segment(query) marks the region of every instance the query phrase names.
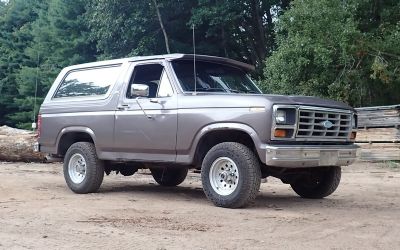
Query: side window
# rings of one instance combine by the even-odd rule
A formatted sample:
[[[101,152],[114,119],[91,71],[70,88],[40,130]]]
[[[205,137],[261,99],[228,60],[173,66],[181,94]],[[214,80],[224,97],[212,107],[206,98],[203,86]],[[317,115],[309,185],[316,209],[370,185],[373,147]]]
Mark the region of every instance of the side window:
[[[173,91],[170,82],[166,73],[165,70],[164,70],[161,77],[159,89],[157,97],[169,97],[173,95]]]
[[[110,66],[112,67],[95,68],[72,71],[68,74],[60,85],[53,98],[73,97],[92,96],[98,96],[105,95],[108,91],[115,83],[117,79],[120,66]]]
[[[157,96],[158,88],[159,90],[160,81],[163,70],[163,66],[159,64],[148,64],[146,65],[139,65],[135,66],[134,73],[133,71],[132,77],[128,86],[126,97],[129,98],[135,98],[134,96],[130,96],[130,91],[132,83],[133,84],[140,84],[147,85],[149,88],[149,98],[153,98]]]

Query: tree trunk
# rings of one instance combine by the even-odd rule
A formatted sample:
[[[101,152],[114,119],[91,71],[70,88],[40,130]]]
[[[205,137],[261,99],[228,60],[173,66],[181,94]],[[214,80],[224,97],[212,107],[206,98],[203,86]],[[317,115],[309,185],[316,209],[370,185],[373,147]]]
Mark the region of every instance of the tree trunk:
[[[256,0],[251,1],[252,6],[253,18],[254,32],[254,36],[256,39],[255,44],[257,49],[259,61],[260,64],[265,58],[267,53],[266,52],[266,48],[265,33],[263,25],[262,17],[260,14],[260,1]]]
[[[32,132],[24,130],[16,129],[11,128],[3,125],[0,129],[0,161],[12,161],[35,162],[41,162],[45,161],[45,154],[33,151],[33,145],[36,141],[36,135]]]
[[[159,8],[157,2],[157,0],[153,0],[153,2],[155,6],[157,15],[160,25],[161,28],[164,36],[165,44],[168,55],[169,54],[171,53],[170,50],[169,41],[167,33],[165,28],[163,22]]]

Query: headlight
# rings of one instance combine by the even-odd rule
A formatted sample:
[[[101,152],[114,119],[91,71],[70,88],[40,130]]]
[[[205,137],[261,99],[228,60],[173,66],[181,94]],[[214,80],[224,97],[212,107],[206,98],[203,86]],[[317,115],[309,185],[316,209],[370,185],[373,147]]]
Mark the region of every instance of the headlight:
[[[293,105],[278,105],[273,106],[272,118],[271,139],[274,140],[281,140],[294,139],[295,131],[296,127],[297,111],[297,107]]]
[[[275,119],[276,123],[286,123],[286,111],[284,110],[278,109],[275,114]]]

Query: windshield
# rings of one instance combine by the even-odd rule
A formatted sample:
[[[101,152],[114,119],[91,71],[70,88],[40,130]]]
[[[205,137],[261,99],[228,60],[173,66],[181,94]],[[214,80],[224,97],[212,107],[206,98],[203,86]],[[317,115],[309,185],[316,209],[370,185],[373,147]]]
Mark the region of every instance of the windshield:
[[[244,71],[237,68],[216,63],[200,61],[196,61],[196,91],[201,92],[217,92],[240,93],[250,93],[261,94],[261,93]],[[172,64],[180,84],[184,91],[195,91],[195,86],[193,61],[185,60],[177,60],[172,62]]]

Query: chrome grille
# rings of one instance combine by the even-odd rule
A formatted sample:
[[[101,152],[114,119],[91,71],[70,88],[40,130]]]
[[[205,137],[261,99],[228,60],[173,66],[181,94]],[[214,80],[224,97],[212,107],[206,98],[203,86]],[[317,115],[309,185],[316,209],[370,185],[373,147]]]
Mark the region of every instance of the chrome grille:
[[[349,139],[352,127],[351,122],[351,113],[317,110],[299,109],[298,120],[298,127],[296,135],[296,138],[325,139],[323,140],[336,139]]]

